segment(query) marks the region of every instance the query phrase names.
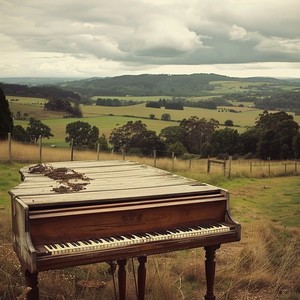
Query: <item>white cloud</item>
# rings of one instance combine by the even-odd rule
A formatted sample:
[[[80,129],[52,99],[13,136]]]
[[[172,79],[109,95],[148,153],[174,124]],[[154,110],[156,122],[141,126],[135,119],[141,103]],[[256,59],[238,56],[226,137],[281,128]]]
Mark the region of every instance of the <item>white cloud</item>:
[[[238,26],[234,24],[231,29],[229,33],[229,36],[231,40],[245,40],[247,38],[248,34],[247,35],[247,30],[242,27]]]
[[[163,18],[165,19],[158,19],[138,26],[133,35],[133,40],[131,44],[131,47],[133,54],[150,56],[155,55],[161,57],[165,57],[169,52],[171,56],[180,53],[193,52],[197,49],[203,47],[203,44],[199,36],[194,32],[188,29],[185,25],[178,21],[173,19]],[[162,51],[166,48],[167,52]]]
[[[276,53],[297,54],[299,60],[300,48],[300,38],[293,39],[289,39],[277,37],[270,37],[260,42],[255,48],[260,51],[267,52]]]
[[[160,65],[164,68],[182,65],[183,70],[189,64],[191,71],[205,64],[220,65],[246,63],[285,62],[296,63],[300,62],[300,1],[296,0],[275,1],[271,0],[260,1],[256,0],[131,0],[112,0],[108,2],[103,0],[42,0],[21,1],[15,0],[1,0],[0,21],[1,32],[0,37],[1,46],[0,51],[1,76],[16,74],[49,75],[53,72],[68,75],[68,72],[97,75],[103,70],[110,74],[118,72],[146,72]]]

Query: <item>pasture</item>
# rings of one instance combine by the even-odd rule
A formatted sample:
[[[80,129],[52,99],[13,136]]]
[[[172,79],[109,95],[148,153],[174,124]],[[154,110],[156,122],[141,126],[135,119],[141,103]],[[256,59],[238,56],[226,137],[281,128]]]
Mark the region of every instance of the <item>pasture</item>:
[[[28,118],[33,117],[39,119],[44,123],[50,127],[54,137],[44,142],[47,144],[55,144],[58,146],[67,146],[64,141],[65,135],[65,129],[67,124],[79,120],[90,124],[99,128],[101,134],[105,134],[107,138],[113,128],[124,125],[129,121],[134,121],[141,119],[147,126],[148,130],[153,130],[159,134],[162,129],[168,126],[177,126],[181,120],[192,116],[196,116],[200,118],[213,119],[217,120],[221,125],[227,120],[232,120],[235,126],[233,128],[242,133],[248,127],[254,126],[255,122],[262,110],[249,107],[238,107],[239,103],[232,102],[238,106],[232,108],[239,112],[231,112],[225,107],[219,107],[218,110],[213,110],[198,108],[185,107],[184,110],[176,110],[149,108],[143,103],[132,106],[117,107],[113,107],[90,105],[85,105],[81,106],[83,114],[83,118],[63,118],[64,112],[57,112],[44,110],[45,99],[38,98],[18,97],[18,101],[15,101],[15,97],[8,96],[11,111],[16,115],[19,110],[22,115],[28,114]],[[21,125],[26,129],[28,122],[28,120],[15,120],[14,125]],[[166,113],[170,114],[172,121],[162,121],[161,116]],[[294,116],[295,121],[300,122],[300,116]],[[155,119],[149,119],[151,114],[155,115]]]

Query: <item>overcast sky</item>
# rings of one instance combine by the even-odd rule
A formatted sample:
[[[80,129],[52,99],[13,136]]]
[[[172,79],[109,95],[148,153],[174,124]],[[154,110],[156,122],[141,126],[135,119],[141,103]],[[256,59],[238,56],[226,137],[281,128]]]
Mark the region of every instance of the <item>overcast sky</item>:
[[[126,74],[165,73],[173,74],[216,73],[231,76],[242,76],[300,77],[300,0],[294,0],[104,0],[0,0],[0,77],[41,76],[78,76],[82,77],[103,76],[113,76]]]

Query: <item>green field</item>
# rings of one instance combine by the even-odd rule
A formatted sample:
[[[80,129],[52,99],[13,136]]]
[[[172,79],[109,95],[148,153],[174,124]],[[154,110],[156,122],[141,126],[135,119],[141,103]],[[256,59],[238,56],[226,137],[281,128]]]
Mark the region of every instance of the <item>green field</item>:
[[[237,113],[218,110],[212,110],[200,108],[185,107],[184,110],[171,110],[151,108],[146,107],[144,103],[139,105],[121,107],[89,106],[83,106],[82,109],[84,116],[93,116],[103,114],[105,115],[112,114],[115,116],[132,116],[143,117],[147,118],[150,114],[154,114],[157,119],[161,118],[162,114],[166,113],[170,114],[172,120],[180,121],[185,118],[189,118],[191,116],[196,116],[200,118],[204,118],[208,119],[212,118],[218,120],[222,124],[229,119],[233,120],[235,125],[243,127],[254,126],[255,120],[262,111],[262,110],[253,109],[245,108],[234,108],[242,113]]]
[[[124,125],[129,121],[135,121],[140,119],[146,124],[148,129],[156,131],[158,134],[164,127],[178,125],[181,120],[192,116],[196,116],[200,118],[212,119],[216,119],[221,125],[227,120],[232,120],[235,126],[233,128],[241,132],[248,127],[254,126],[256,120],[263,111],[251,107],[251,103],[246,103],[244,107],[238,107],[239,102],[232,102],[237,107],[229,107],[239,112],[229,112],[227,107],[221,107],[217,110],[198,108],[185,107],[184,110],[172,110],[149,108],[143,103],[132,106],[115,107],[88,105],[81,106],[84,118],[63,118],[64,112],[57,112],[44,110],[45,99],[38,98],[18,97],[18,101],[10,101],[15,98],[8,96],[11,110],[15,115],[19,110],[22,114],[27,113],[29,117],[33,117],[41,120],[50,127],[54,137],[48,140],[44,140],[45,144],[55,144],[58,146],[65,146],[64,137],[65,139],[65,129],[67,124],[79,120],[90,124],[99,128],[101,134],[105,134],[108,137],[113,128]],[[25,128],[29,120],[15,120],[14,125],[21,125]],[[170,114],[172,121],[162,121],[161,116],[166,113]],[[133,98],[140,99],[147,99],[151,100],[151,97],[130,97],[133,101]],[[295,120],[300,124],[300,116],[294,116]],[[155,117],[155,119],[148,118],[152,113]],[[116,97],[109,97],[123,99],[127,97]],[[156,100],[164,96],[159,97],[155,97]]]

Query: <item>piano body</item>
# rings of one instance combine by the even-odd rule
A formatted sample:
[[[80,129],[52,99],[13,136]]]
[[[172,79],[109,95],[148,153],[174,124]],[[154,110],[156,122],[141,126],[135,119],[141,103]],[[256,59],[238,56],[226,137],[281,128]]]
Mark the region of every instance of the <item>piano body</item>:
[[[13,247],[20,261],[27,284],[31,289],[27,296],[28,299],[39,299],[38,273],[43,271],[99,262],[118,261],[119,299],[126,299],[126,259],[137,257],[139,262],[138,277],[138,298],[144,300],[146,271],[145,266],[148,255],[204,246],[206,253],[206,277],[207,287],[206,300],[216,299],[213,292],[215,269],[215,251],[224,243],[240,241],[241,226],[232,220],[229,213],[229,197],[228,192],[220,188],[205,184],[152,167],[129,161],[71,161],[24,167],[20,171],[23,181],[9,192],[11,196],[12,212]],[[64,170],[65,179],[61,176],[53,176],[56,170],[59,175]],[[43,166],[41,173],[39,168]]]

